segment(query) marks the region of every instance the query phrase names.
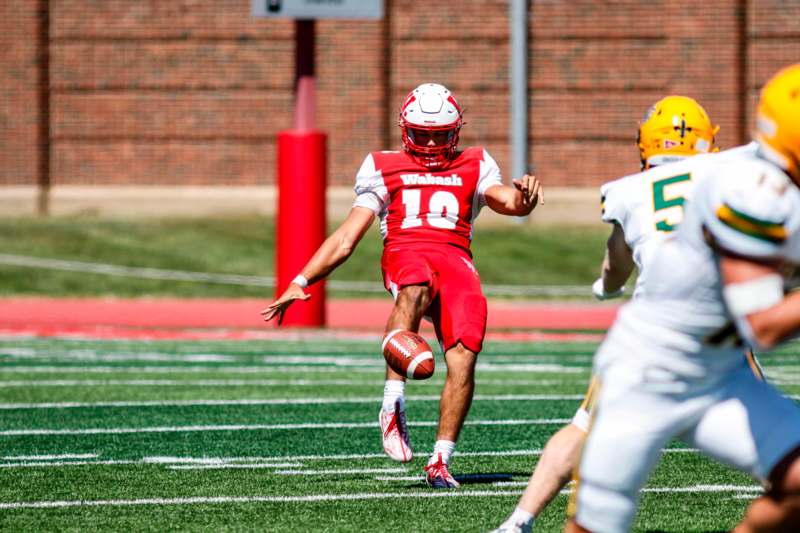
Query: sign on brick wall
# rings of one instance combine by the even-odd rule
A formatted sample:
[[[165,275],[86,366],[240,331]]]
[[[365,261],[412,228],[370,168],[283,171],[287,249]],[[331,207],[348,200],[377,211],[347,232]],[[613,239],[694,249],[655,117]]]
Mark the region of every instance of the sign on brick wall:
[[[384,14],[384,0],[252,0],[252,15],[259,17],[290,18],[299,19],[382,19]]]

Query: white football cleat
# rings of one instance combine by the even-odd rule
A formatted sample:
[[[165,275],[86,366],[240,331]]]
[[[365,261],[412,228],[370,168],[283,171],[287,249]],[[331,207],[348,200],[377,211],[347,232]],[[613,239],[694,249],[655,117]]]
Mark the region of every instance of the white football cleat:
[[[393,460],[405,463],[411,461],[413,454],[410,445],[410,441],[408,433],[405,414],[400,400],[396,400],[394,411],[386,411],[382,409],[379,414],[379,420],[382,433],[383,448],[386,454]]]
[[[448,464],[443,461],[440,453],[436,461],[423,468],[426,473],[426,483],[433,488],[457,488],[461,486],[452,476],[448,470]]]
[[[511,518],[495,529],[488,533],[532,533],[532,524],[525,524],[511,521]]]

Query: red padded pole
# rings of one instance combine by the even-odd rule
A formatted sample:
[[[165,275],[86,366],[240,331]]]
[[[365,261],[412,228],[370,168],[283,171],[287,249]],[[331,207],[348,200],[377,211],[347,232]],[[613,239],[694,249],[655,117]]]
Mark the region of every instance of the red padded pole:
[[[278,180],[277,263],[276,268],[277,278],[276,295],[280,295],[308,261],[324,240],[326,231],[326,207],[325,196],[327,169],[326,158],[326,133],[316,130],[285,130],[278,134]],[[297,327],[323,327],[325,323],[325,293],[324,282],[320,281],[305,290],[311,294],[310,300],[293,304],[284,315],[283,325]]]

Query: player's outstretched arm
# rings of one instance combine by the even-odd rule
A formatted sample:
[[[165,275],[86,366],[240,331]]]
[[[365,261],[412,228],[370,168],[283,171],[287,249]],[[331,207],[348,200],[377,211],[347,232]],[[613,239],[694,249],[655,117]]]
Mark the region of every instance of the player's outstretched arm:
[[[265,308],[261,313],[265,321],[269,321],[277,317],[279,326],[282,321],[285,310],[296,300],[307,300],[311,297],[303,290],[306,286],[326,277],[350,256],[374,220],[375,215],[372,210],[362,207],[354,207],[345,220],[323,243],[298,275],[302,283],[292,282],[280,297]]]
[[[761,349],[768,349],[787,339],[800,333],[800,292],[784,293],[783,267],[781,265],[754,261],[743,257],[722,253],[720,259],[720,269],[723,285],[723,295],[729,311],[736,321],[739,332],[750,345]]]
[[[603,300],[618,297],[624,293],[624,285],[630,276],[635,266],[631,250],[625,240],[624,230],[621,225],[615,223],[608,239],[600,277],[593,285],[592,289],[596,299]]]
[[[515,216],[527,216],[539,203],[544,204],[544,197],[543,188],[538,179],[534,176],[527,174],[520,179],[513,180],[513,186],[495,185],[488,188],[484,194],[487,205],[494,211],[501,214]]]

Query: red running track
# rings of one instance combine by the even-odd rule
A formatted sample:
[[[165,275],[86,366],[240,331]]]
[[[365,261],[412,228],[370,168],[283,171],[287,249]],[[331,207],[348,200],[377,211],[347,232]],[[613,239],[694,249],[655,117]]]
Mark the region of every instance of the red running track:
[[[191,329],[225,328],[230,329],[274,329],[274,323],[264,323],[259,313],[268,303],[267,299],[58,299],[32,297],[0,299],[0,328],[8,330],[51,328],[76,328],[104,326],[138,328]],[[570,329],[605,330],[612,324],[619,305],[553,302],[525,302],[491,301],[489,305],[488,327],[490,331],[517,329],[531,330]],[[327,306],[329,328],[353,330],[382,331],[393,304],[387,299],[330,299]]]

